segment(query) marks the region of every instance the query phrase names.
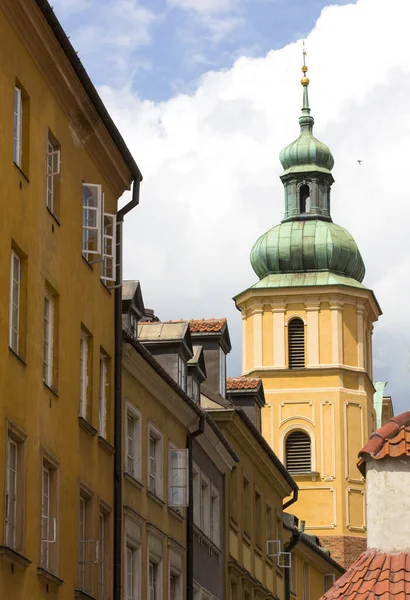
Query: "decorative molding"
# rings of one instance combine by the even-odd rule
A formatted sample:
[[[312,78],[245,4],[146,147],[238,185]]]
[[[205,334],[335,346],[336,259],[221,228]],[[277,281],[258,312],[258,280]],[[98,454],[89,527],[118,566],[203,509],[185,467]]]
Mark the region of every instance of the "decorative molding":
[[[319,356],[319,304],[314,306],[306,307],[307,315],[307,322],[306,333],[307,341],[306,345],[307,353],[307,358],[306,365],[308,369],[311,366],[318,366],[320,361]]]
[[[337,393],[344,392],[350,395],[355,395],[367,397],[366,391],[355,390],[351,390],[343,387],[324,387],[322,388],[295,388],[277,389],[273,389],[265,388],[264,390],[265,394],[278,394],[282,395],[290,393],[299,393],[303,394],[312,393],[316,393],[320,392],[324,393],[339,392]]]
[[[337,493],[335,488],[331,486],[322,487],[314,486],[310,486],[306,487],[300,487],[298,491],[303,492],[304,490],[319,491],[327,490],[333,494],[333,521],[328,525],[306,525],[305,528],[306,530],[311,529],[320,530],[324,530],[335,529],[337,522],[337,506],[336,499]]]
[[[342,317],[343,303],[338,301],[336,298],[331,298],[330,309],[331,313],[332,345],[332,363],[339,365],[343,363],[343,324]]]
[[[316,472],[316,441],[315,436],[311,428],[303,424],[298,423],[294,423],[281,432],[279,450],[279,457],[282,463],[285,464],[285,454],[284,450],[285,446],[285,438],[293,431],[301,430],[306,432],[309,436],[311,441],[311,469],[310,474]],[[300,418],[299,416],[294,418]]]
[[[256,310],[252,313],[253,317],[253,343],[254,341],[253,361],[254,367],[257,368],[262,365],[263,331],[263,308]]]
[[[321,472],[322,478],[326,481],[330,481],[336,478],[336,453],[335,430],[335,415],[334,404],[331,400],[326,400],[321,402],[320,407],[320,425],[321,447]],[[325,406],[329,406],[331,410],[331,424],[332,428],[331,435],[332,444],[331,442],[332,458],[332,472],[329,474],[325,473],[324,466],[325,462],[324,457],[325,457],[324,430],[324,414]]]
[[[279,405],[279,427],[280,427],[289,420],[298,419],[306,420],[313,425],[315,425],[315,405],[312,401],[308,400],[294,400],[292,401],[282,401]],[[295,405],[297,404],[307,404],[312,407],[311,416],[311,420],[307,417],[300,415],[295,415],[282,419],[282,408],[286,405]]]
[[[364,489],[352,487],[348,487],[346,490],[346,521],[348,529],[352,531],[362,531],[360,532],[366,531],[366,494]],[[351,518],[349,500],[349,495],[353,492],[357,492],[362,495],[363,505],[363,524],[360,526],[356,526],[351,524]]]
[[[344,401],[344,434],[345,456],[345,476],[347,481],[353,483],[363,483],[364,479],[362,476],[360,479],[352,477],[349,471],[349,444],[348,421],[348,406],[356,406],[360,408],[361,441],[360,448],[364,447],[364,425],[363,410],[363,406],[360,402]],[[357,454],[357,451],[354,453]]]
[[[285,309],[277,310],[272,309],[273,317],[273,364],[275,368],[279,368],[286,369],[285,346]]]

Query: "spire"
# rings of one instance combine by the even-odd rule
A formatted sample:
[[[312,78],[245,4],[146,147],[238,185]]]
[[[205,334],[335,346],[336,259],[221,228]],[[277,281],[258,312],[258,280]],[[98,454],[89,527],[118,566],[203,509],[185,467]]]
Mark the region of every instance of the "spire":
[[[301,69],[303,74],[301,81],[303,88],[303,98],[302,113],[299,119],[299,123],[301,127],[301,132],[306,131],[312,131],[313,129],[314,120],[310,113],[309,101],[308,92],[308,88],[310,81],[306,74],[308,70],[306,63],[306,58],[307,54],[305,48],[305,43],[303,40],[303,65]]]

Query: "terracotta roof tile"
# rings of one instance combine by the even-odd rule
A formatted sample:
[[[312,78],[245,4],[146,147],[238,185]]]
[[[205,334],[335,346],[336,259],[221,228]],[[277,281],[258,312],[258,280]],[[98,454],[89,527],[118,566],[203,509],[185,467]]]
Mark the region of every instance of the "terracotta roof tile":
[[[226,381],[226,390],[245,389],[256,389],[261,382],[260,378],[236,377],[228,377]]]
[[[405,600],[410,598],[410,553],[387,554],[373,550],[367,550],[356,560],[341,578],[337,580],[333,587],[322,596],[320,600]]]
[[[358,468],[364,473],[364,462],[368,454],[374,459],[381,459],[388,456],[393,457],[410,456],[410,411],[407,412],[392,418],[382,427],[371,435],[369,440],[359,453]]]
[[[203,319],[190,319],[189,324],[191,333],[213,332],[217,332],[221,331],[226,324],[226,318],[221,318],[217,319],[213,318],[209,319]]]

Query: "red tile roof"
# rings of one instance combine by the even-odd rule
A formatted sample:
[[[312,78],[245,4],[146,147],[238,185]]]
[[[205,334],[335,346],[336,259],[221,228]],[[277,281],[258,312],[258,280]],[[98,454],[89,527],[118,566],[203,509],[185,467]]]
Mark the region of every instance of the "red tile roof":
[[[368,455],[375,459],[382,459],[386,457],[393,457],[410,456],[410,410],[391,419],[382,427],[371,435],[369,440],[359,453],[358,467],[364,475],[364,463]]]
[[[410,598],[410,553],[389,554],[372,550],[368,550],[362,553],[341,578],[337,580],[331,589],[322,596],[320,600],[405,600]]]
[[[245,389],[256,389],[261,382],[260,378],[236,377],[228,377],[226,380],[226,390]]]
[[[199,333],[206,332],[204,333],[213,332],[217,332],[221,331],[226,324],[226,318],[221,318],[217,319],[213,318],[209,319],[204,319],[197,319],[199,320],[191,319],[189,323],[191,333]]]

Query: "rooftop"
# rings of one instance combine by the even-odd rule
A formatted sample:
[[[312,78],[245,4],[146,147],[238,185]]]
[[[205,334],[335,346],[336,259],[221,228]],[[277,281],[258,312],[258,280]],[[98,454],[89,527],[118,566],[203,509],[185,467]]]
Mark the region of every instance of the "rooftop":
[[[191,333],[202,333],[215,332],[219,332],[223,329],[227,322],[226,318],[217,318],[219,319],[212,318],[208,319],[202,318],[204,319],[192,319],[189,321],[189,325]]]
[[[372,434],[369,440],[359,453],[358,467],[364,475],[364,464],[368,456],[374,459],[379,460],[388,457],[398,458],[404,456],[410,456],[410,410],[395,417],[391,418],[386,424]]]
[[[405,600],[410,598],[410,554],[406,553],[390,554],[368,549],[357,559],[340,579],[338,579],[331,589],[322,596],[320,600]]]
[[[228,377],[226,380],[226,389],[229,390],[255,389],[256,390],[261,382],[260,378],[236,377]]]

